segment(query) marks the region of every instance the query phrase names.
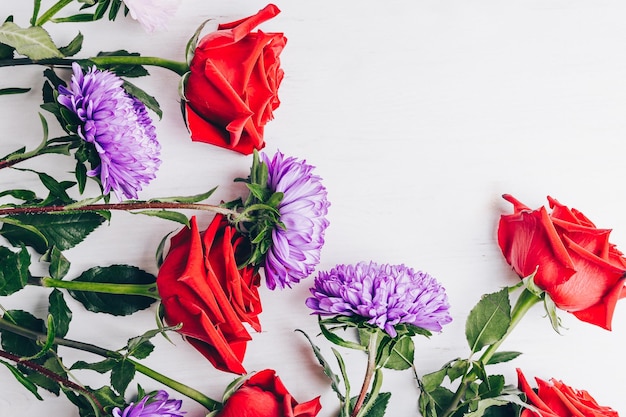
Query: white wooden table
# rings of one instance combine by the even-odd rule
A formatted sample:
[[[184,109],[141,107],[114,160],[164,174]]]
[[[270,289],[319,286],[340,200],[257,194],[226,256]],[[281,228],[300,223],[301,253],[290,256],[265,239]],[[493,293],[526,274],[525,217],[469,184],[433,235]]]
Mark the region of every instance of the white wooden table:
[[[363,260],[406,264],[436,276],[447,288],[455,321],[429,340],[416,339],[418,372],[431,372],[453,357],[465,357],[464,324],[467,313],[481,295],[517,281],[501,255],[495,239],[498,217],[512,208],[499,196],[507,192],[534,208],[546,203],[546,194],[582,211],[600,227],[613,228],[612,242],[626,250],[626,190],[624,186],[624,155],[626,134],[626,2],[608,0],[451,1],[403,0],[276,1],[283,13],[261,26],[264,31],[283,31],[289,40],[281,58],[286,76],[280,90],[281,105],[266,130],[267,153],[277,151],[307,159],[324,179],[332,205],[320,269]],[[534,308],[502,348],[525,353],[513,362],[497,367],[513,385],[517,366],[529,377],[555,378],[591,392],[600,403],[626,412],[624,346],[626,339],[626,304],[618,303],[611,333],[581,322],[563,312],[564,336],[554,333],[539,307]],[[152,76],[136,82],[159,99],[165,115],[156,125],[163,150],[163,163],[157,179],[140,194],[140,198],[199,193],[219,184],[214,200],[231,199],[242,191],[231,179],[246,175],[252,158],[191,141],[179,113],[178,76],[162,69],[151,69]],[[313,277],[291,290],[271,292],[263,288],[262,333],[254,334],[244,364],[248,370],[275,369],[299,402],[322,395],[322,417],[334,416],[338,402],[297,327],[315,336],[318,323],[303,304]],[[255,13],[267,3],[257,0],[185,0],[166,32],[148,35],[130,18],[86,24],[47,25],[60,45],[66,43],[80,30],[86,36],[81,58],[106,50],[123,49],[180,60],[187,40],[202,21],[227,22]],[[161,220],[115,213],[112,221],[67,254],[76,273],[97,264],[129,263],[157,273],[153,255],[160,238],[178,226]],[[34,147],[42,137],[37,114],[40,101],[41,68],[1,69],[0,87],[35,86],[27,95],[1,97],[2,155],[23,144]],[[145,363],[218,399],[232,376],[215,370],[195,351],[175,336],[176,347],[162,340]],[[91,314],[72,303],[76,313],[69,336],[112,348],[154,326],[153,309],[125,319]],[[6,368],[0,366],[0,415],[79,415],[69,401],[46,394],[41,403],[13,380]],[[383,390],[393,391],[388,416],[416,415],[417,389],[410,372],[386,371]],[[4,308],[24,308],[43,315],[47,291],[32,287],[15,296],[0,299]],[[33,2],[2,2],[0,18],[14,13],[16,23],[27,24]],[[366,360],[360,352],[343,351],[355,386],[360,384]],[[2,173],[0,187],[17,182],[34,187],[31,175]],[[201,416],[203,408],[185,399],[187,416]],[[46,168],[68,171],[57,157],[49,157]],[[103,382],[89,374],[76,373],[82,382]],[[84,356],[62,348],[61,356],[74,359]],[[160,388],[147,379],[138,378],[146,389]],[[330,358],[329,343],[315,338]],[[200,215],[201,226],[209,223],[209,215]]]

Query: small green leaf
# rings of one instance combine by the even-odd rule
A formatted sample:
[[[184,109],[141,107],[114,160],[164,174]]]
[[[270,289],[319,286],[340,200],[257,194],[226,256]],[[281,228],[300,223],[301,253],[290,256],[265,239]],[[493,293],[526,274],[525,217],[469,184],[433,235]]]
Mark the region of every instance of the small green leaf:
[[[33,201],[37,196],[33,191],[24,189],[16,189],[12,190],[7,190],[0,192],[0,197],[6,196],[10,196],[17,199],[25,201]]]
[[[320,320],[320,329],[325,338],[330,341],[330,342],[342,347],[359,350],[365,351],[366,347],[362,346],[361,344],[345,340],[334,333],[332,329],[328,329]]]
[[[26,28],[21,28],[13,22],[5,22],[0,28],[0,42],[14,48],[18,53],[34,60],[39,60],[51,58],[62,58],[63,56],[54,44],[47,31],[40,27],[34,26]]]
[[[28,88],[25,88],[14,87],[10,88],[4,88],[0,89],[0,95],[6,95],[21,94],[29,92],[32,89]]]
[[[391,393],[387,392],[379,393],[371,407],[364,415],[364,417],[384,417],[385,415],[386,408],[391,397]]]
[[[303,330],[297,329],[295,331],[302,333],[305,337],[309,343],[313,351],[315,356],[319,363],[322,367],[324,374],[330,379],[331,383],[331,387],[338,397],[341,402],[345,400],[345,398],[339,387],[341,381],[337,375],[333,371],[330,365],[323,356],[318,346],[315,345],[307,334]]]
[[[77,35],[67,46],[59,48],[59,51],[66,57],[73,56],[81,50],[83,41],[83,35],[79,32]]]
[[[168,220],[177,222],[189,227],[189,220],[186,215],[179,212],[172,211],[166,210],[144,210],[140,211],[135,211],[130,213],[135,214],[139,214],[156,217]]]
[[[64,299],[62,292],[57,289],[54,289],[49,296],[49,305],[48,312],[53,318],[57,337],[64,337],[69,330],[69,326],[72,316],[72,312],[67,305]]]
[[[123,86],[127,93],[135,97],[145,104],[146,107],[154,112],[160,120],[162,117],[162,111],[158,102],[154,97],[150,95],[140,88],[124,79]]]
[[[83,369],[92,370],[101,374],[111,371],[116,365],[117,361],[113,359],[106,359],[99,362],[94,363],[90,363],[83,361],[78,361],[73,364],[70,369],[74,370],[78,369],[79,370]]]
[[[30,265],[30,256],[27,250],[23,246],[17,254],[4,246],[0,246],[0,296],[6,296],[14,293],[24,288],[28,280],[29,274],[28,269]]]
[[[18,335],[7,330],[0,329],[0,333],[1,337],[0,342],[3,349],[15,355],[26,357],[30,357],[35,355],[41,350],[37,342],[24,336]],[[44,321],[23,310],[10,310],[4,313],[3,318],[11,323],[16,324],[24,328],[43,334],[47,334]]]
[[[0,359],[0,363],[6,366],[20,384],[21,384],[37,398],[38,400],[43,401],[43,398],[39,395],[38,390],[36,385],[32,382],[14,366]]]
[[[95,19],[93,14],[85,13],[79,13],[81,14],[77,14],[65,17],[61,17],[50,19],[55,23],[68,23],[66,22],[73,23],[88,22],[96,20]]]
[[[41,260],[49,262],[50,264],[48,269],[51,277],[55,279],[62,279],[66,275],[69,270],[70,266],[70,262],[56,246],[52,246],[44,255]]]
[[[490,294],[484,295],[475,307],[471,310],[466,323],[466,338],[472,353],[476,353],[486,346],[494,343],[500,340],[505,334],[508,329],[510,322],[510,305],[507,288],[504,288],[498,292]]]
[[[148,202],[174,202],[190,204],[196,203],[207,199],[214,193],[217,188],[218,187],[214,187],[214,188],[205,193],[189,196],[180,196],[161,198],[156,198],[148,200]]]
[[[516,358],[520,355],[521,355],[521,352],[509,351],[503,351],[501,352],[497,352],[491,357],[487,363],[488,365],[493,364],[511,361],[512,360]]]
[[[427,374],[423,376],[421,381],[422,387],[422,391],[429,392],[434,390],[442,384],[444,379],[447,374],[448,366],[444,366],[443,368],[437,371]]]
[[[407,336],[403,336],[387,345],[386,348],[391,350],[387,354],[388,356],[383,365],[385,368],[399,370],[409,369],[413,364],[414,358],[414,344],[411,338]]]
[[[116,364],[111,371],[111,384],[114,389],[122,395],[124,395],[126,389],[130,383],[133,379],[135,374],[135,365],[130,361],[126,360],[122,360]]]
[[[128,315],[147,308],[155,301],[153,298],[135,295],[124,295],[100,293],[88,291],[69,291],[70,295],[84,305],[86,309],[95,312],[102,312],[118,316]],[[136,267],[125,265],[114,265],[107,267],[94,267],[84,272],[77,278],[73,281],[100,283],[127,284],[150,284],[156,282],[156,277]]]

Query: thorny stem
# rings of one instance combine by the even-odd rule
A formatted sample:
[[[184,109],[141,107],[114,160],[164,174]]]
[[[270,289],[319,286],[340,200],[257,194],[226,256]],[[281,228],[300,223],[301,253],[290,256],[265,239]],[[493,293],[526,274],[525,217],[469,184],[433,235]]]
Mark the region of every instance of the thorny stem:
[[[100,410],[105,411],[99,403],[96,397],[88,390],[79,384],[75,383],[64,377],[32,361],[24,359],[16,355],[0,350],[0,357],[2,357],[37,372],[58,383],[68,388],[82,393],[90,397]]]
[[[218,409],[222,404],[208,397],[199,391],[157,372],[117,352],[108,350],[95,345],[78,341],[56,337],[54,340],[54,344],[88,352],[103,357],[118,360],[125,360],[134,365],[137,371],[166,386],[190,398],[212,411]],[[46,341],[46,335],[27,329],[1,318],[0,319],[0,328],[36,341]]]
[[[128,211],[137,210],[178,209],[184,209],[208,211],[229,216],[239,216],[239,212],[216,205],[193,203],[161,202],[155,201],[143,201],[135,202],[131,201],[129,202],[113,203],[91,204],[80,206],[66,206],[62,205],[40,206],[25,206],[6,208],[0,209],[0,216],[20,214],[30,214],[53,213],[92,212],[114,210]]]
[[[373,332],[370,336],[368,347],[368,361],[365,375],[362,387],[353,409],[351,417],[355,417],[358,416],[363,404],[376,369],[376,363],[378,340],[377,339],[378,332]],[[345,400],[349,402],[349,399]]]

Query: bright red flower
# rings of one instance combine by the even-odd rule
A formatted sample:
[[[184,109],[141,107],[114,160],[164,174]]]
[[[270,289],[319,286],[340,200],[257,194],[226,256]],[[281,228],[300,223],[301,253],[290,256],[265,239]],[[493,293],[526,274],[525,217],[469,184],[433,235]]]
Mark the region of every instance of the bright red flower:
[[[521,370],[517,368],[518,382],[518,387],[527,397],[527,403],[535,407],[540,412],[524,409],[520,417],[619,417],[618,413],[609,407],[599,405],[593,397],[586,390],[575,390],[562,382],[552,379],[548,382],[535,377],[539,389],[536,392],[531,388]]]
[[[610,330],[614,310],[618,300],[626,296],[624,288],[626,269],[626,261],[621,252],[608,240],[611,229],[599,229],[586,217],[580,212],[562,205],[552,198],[547,197],[553,213],[548,213],[545,206],[533,211],[509,195],[502,196],[514,205],[514,213],[501,216],[498,231],[498,243],[507,261],[521,277],[529,276],[537,269],[534,281],[537,286],[546,291],[560,309],[573,313],[578,319]]]
[[[217,215],[204,233],[199,232],[195,217],[191,217],[190,228],[185,228],[171,239],[171,247],[158,273],[157,285],[164,309],[165,321],[170,325],[183,324],[179,332],[218,369],[240,374],[246,373],[242,363],[247,343],[251,338],[243,323],[248,322],[256,331],[261,331],[257,315],[261,312],[261,304],[257,289],[260,281],[259,275],[250,267],[238,269],[239,251],[245,252],[249,249],[245,238],[236,231],[222,215]]]
[[[219,25],[218,30],[205,36],[197,45],[190,66],[190,73],[185,84],[186,116],[192,140],[205,142],[247,154],[264,147],[263,133],[265,124],[273,118],[273,111],[281,104],[276,93],[283,78],[279,57],[287,41],[282,33],[251,32],[255,27],[277,15],[281,11],[275,6],[270,4],[254,15],[238,21]]]
[[[316,417],[321,408],[319,397],[300,404],[295,400],[287,390],[280,379],[273,370],[267,369],[253,375],[238,389],[228,398],[223,408],[215,417]]]

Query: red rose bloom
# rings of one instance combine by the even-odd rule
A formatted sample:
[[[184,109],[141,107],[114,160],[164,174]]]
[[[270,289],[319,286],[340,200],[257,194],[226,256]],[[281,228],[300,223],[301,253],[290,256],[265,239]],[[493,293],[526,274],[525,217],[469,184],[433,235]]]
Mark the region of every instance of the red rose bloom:
[[[613,313],[618,300],[626,295],[624,284],[626,269],[626,261],[619,250],[609,242],[610,229],[599,229],[580,212],[562,205],[552,198],[547,197],[553,213],[548,213],[545,207],[535,210],[530,209],[509,195],[502,196],[514,205],[514,214],[501,216],[498,231],[498,243],[507,261],[521,277],[528,276],[537,270],[534,280],[535,284],[546,292],[560,309],[573,313],[578,319],[610,330]]]
[[[319,397],[300,404],[292,397],[273,370],[267,369],[253,375],[227,399],[222,410],[218,413],[216,417],[315,417],[319,412],[321,408]]]
[[[218,369],[241,374],[246,372],[242,364],[247,342],[252,338],[242,323],[247,321],[255,330],[260,331],[260,326],[257,315],[262,311],[257,289],[261,278],[250,268],[237,269],[237,252],[248,248],[245,239],[228,222],[222,215],[217,215],[204,233],[199,233],[195,217],[191,218],[190,228],[185,228],[171,239],[171,247],[159,271],[157,278],[157,285],[164,309],[165,321],[170,325],[183,324],[179,332]]]
[[[552,379],[548,382],[535,377],[538,387],[537,393],[531,388],[520,369],[517,369],[518,379],[518,387],[527,397],[527,403],[535,407],[539,413],[526,408],[522,412],[521,417],[571,417],[575,416],[582,417],[619,417],[618,413],[609,407],[599,405],[591,395],[586,391],[573,389],[562,382]]]
[[[280,33],[250,32],[258,25],[277,15],[280,11],[275,5],[268,5],[253,16],[235,22],[218,25],[218,30],[202,38],[196,47],[190,66],[190,72],[185,84],[186,116],[192,140],[204,142],[234,150],[244,154],[249,154],[264,147],[263,133],[265,124],[273,118],[273,111],[281,104],[276,94],[283,77],[279,56],[286,43],[286,38]]]

